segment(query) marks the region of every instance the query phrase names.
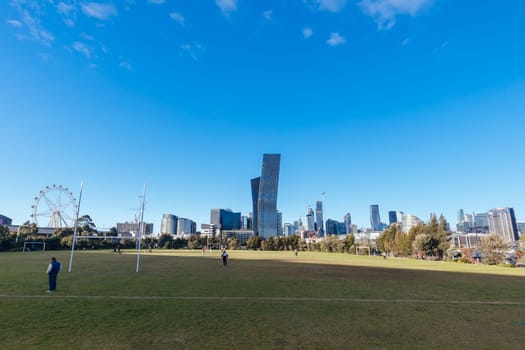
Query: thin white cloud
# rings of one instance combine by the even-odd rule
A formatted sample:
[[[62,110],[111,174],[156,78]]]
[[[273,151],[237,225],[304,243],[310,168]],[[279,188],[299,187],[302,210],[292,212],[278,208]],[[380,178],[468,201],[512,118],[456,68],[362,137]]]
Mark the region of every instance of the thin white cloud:
[[[90,41],[92,41],[94,39],[93,36],[90,35],[83,32],[82,31],[79,36],[84,39]]]
[[[32,39],[43,44],[47,46],[51,46],[51,44],[55,39],[53,35],[42,27],[39,20],[30,15],[29,11],[23,11],[23,15],[22,20],[24,24],[25,24]]]
[[[110,54],[110,52],[111,52],[109,48],[107,47],[102,43],[100,43],[100,46],[99,44],[101,51],[105,54]]]
[[[361,0],[358,5],[365,14],[373,18],[377,24],[379,30],[386,30],[390,29],[395,25],[397,15],[403,15],[416,16],[423,10],[432,4],[433,0]]]
[[[341,36],[338,32],[334,32],[332,33],[331,34],[330,39],[327,40],[326,43],[331,46],[336,46],[344,44],[346,40],[345,39],[345,38]]]
[[[67,4],[63,2],[61,2],[56,5],[57,12],[61,15],[62,15],[64,23],[69,27],[74,27],[75,25],[77,9],[74,5],[70,4]]]
[[[165,0],[148,0],[148,3],[153,4],[158,4],[156,5],[163,4],[167,1]]]
[[[303,32],[303,37],[306,39],[310,38],[313,34],[313,30],[311,28],[307,27],[303,29],[302,34]]]
[[[406,45],[410,44],[411,40],[412,39],[408,37],[401,41],[401,45],[404,46],[408,46]]]
[[[76,51],[86,56],[88,59],[92,57],[93,49],[88,46],[84,43],[80,42],[77,41],[72,44],[72,48]]]
[[[237,10],[237,0],[215,0],[216,5],[220,8],[221,12],[225,15],[228,15],[233,12]]]
[[[12,26],[15,27],[22,27],[23,25],[23,23],[17,20],[7,20],[7,23]]]
[[[319,10],[333,12],[335,13],[340,11],[346,6],[347,0],[304,0],[304,2],[308,4],[310,6],[315,8]]]
[[[132,65],[129,62],[125,61],[121,61],[119,65],[120,67],[129,71],[132,71],[133,69]]]
[[[73,12],[75,11],[75,7],[73,5],[64,3],[65,2],[61,2],[57,4],[57,12],[63,15],[68,16]]]
[[[118,14],[117,9],[114,4],[105,3],[101,3],[91,2],[89,3],[85,3],[81,5],[82,11],[86,16],[92,17],[101,20],[106,20],[113,16],[115,16]]]
[[[63,22],[67,25],[66,26],[70,27],[74,27],[75,25],[75,21],[71,19],[67,18],[63,20],[65,21]]]
[[[262,13],[262,17],[263,17],[267,20],[271,20],[272,18],[273,11],[271,10],[267,10]]]
[[[184,44],[180,46],[180,49],[191,57],[193,60],[197,60],[202,52],[205,50],[205,47],[198,43],[193,43],[191,44]]]
[[[40,53],[36,55],[38,56],[38,58],[42,60],[44,63],[48,63],[52,60],[53,56],[47,53]]]
[[[179,23],[180,25],[184,26],[185,20],[183,16],[179,13],[175,12],[171,12],[169,16],[175,21]]]

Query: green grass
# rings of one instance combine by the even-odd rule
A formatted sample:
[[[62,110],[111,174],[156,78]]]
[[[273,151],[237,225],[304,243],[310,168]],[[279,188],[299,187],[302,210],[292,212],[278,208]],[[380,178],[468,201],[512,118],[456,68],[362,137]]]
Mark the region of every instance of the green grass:
[[[131,250],[120,255],[107,251],[84,251],[76,253],[72,273],[67,272],[69,252],[27,253],[0,253],[0,349],[88,349],[99,348],[122,349],[320,349],[422,349],[454,348],[503,349],[523,349],[525,336],[525,270],[499,267],[361,256],[315,253],[270,252],[230,251],[230,267],[223,268],[217,251],[203,257],[199,251],[177,251],[159,250],[141,255],[141,272],[135,273],[136,257]],[[50,255],[55,255],[64,265],[58,280],[58,292],[46,295],[47,283],[46,269]]]

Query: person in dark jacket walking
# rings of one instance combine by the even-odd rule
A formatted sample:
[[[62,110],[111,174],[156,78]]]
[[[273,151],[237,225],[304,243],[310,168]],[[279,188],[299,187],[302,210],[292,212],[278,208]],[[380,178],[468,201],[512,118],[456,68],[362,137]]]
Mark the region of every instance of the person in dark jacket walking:
[[[227,267],[228,263],[228,252],[227,254],[226,249],[224,249],[221,255],[223,263],[223,266],[226,267]]]
[[[49,265],[47,270],[49,286],[48,293],[57,291],[56,290],[56,282],[59,271],[60,272],[62,267],[60,262],[57,261],[55,257],[52,257]]]

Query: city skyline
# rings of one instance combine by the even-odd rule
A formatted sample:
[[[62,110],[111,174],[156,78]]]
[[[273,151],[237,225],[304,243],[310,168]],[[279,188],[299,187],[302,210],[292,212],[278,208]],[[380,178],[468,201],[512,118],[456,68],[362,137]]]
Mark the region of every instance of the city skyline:
[[[522,2],[487,2],[434,0],[304,1],[231,2],[119,1],[97,2],[16,0],[0,3],[0,75],[0,122],[3,170],[0,185],[0,212],[19,224],[29,220],[35,196],[47,185],[66,185],[77,199],[81,180],[85,183],[80,214],[89,214],[100,228],[134,220],[143,184],[147,184],[144,220],[159,230],[163,212],[207,224],[210,208],[229,208],[246,216],[253,209],[249,181],[260,169],[260,156],[265,153],[280,153],[283,157],[280,171],[278,209],[283,213],[283,223],[295,221],[322,199],[324,219],[342,220],[347,212],[358,227],[368,227],[370,204],[378,204],[384,222],[388,211],[402,211],[426,220],[429,213],[443,214],[452,225],[458,208],[479,213],[501,207],[514,207],[517,221],[525,221],[522,132],[525,128],[525,30],[519,18],[508,13],[523,13],[525,6]]]

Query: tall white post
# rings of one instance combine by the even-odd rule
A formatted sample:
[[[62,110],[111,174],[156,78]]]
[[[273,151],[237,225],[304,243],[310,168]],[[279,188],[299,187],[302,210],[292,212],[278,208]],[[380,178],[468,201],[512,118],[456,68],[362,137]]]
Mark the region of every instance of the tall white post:
[[[72,246],[69,263],[68,272],[71,272],[72,270],[73,259],[76,242],[77,235],[78,229],[78,223],[80,207],[82,195],[83,186],[83,182],[81,181],[79,200],[77,208],[75,223],[73,238]]]
[[[144,224],[143,219],[145,202],[146,188],[146,184],[144,184],[144,188],[140,213],[139,228],[138,238],[137,251],[137,259],[136,272],[139,272],[141,246],[141,244]]]

